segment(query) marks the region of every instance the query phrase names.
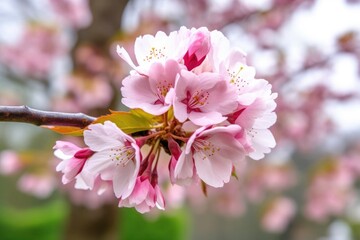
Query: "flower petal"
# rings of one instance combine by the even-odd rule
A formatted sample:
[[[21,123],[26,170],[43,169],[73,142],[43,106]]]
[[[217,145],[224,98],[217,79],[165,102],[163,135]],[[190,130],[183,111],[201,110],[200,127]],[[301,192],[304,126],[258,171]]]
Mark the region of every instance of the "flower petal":
[[[187,185],[189,182],[188,180],[192,178],[193,176],[193,172],[194,166],[192,156],[191,154],[185,154],[185,152],[182,152],[175,167],[174,176],[176,179],[177,180],[185,180],[185,182],[181,182],[181,184],[183,184]]]
[[[75,153],[81,149],[81,148],[70,142],[62,141],[56,141],[56,143],[53,149],[56,149],[54,153],[56,157],[60,158],[61,159],[68,159],[74,156]]]
[[[126,198],[130,195],[134,188],[136,180],[137,174],[137,169],[136,165],[132,160],[125,165],[126,166],[118,165],[115,169],[113,181],[113,186],[116,197],[120,198]]]
[[[194,160],[198,176],[207,184],[214,187],[222,187],[225,183],[229,182],[232,170],[232,165],[233,167],[232,161],[222,159],[215,156],[214,157],[210,157],[206,155],[201,151],[199,151],[194,153]]]
[[[113,123],[107,120],[104,124],[92,124],[88,126],[89,130],[84,130],[84,140],[91,150],[96,151],[100,151],[116,147],[120,147],[124,145],[123,143],[130,138],[124,133]]]

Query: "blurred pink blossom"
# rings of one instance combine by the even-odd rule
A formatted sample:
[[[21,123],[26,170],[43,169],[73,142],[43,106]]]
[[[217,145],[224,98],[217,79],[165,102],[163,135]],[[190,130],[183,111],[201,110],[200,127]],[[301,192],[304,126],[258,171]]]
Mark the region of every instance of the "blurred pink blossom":
[[[220,189],[215,189],[211,187],[208,188],[208,198],[211,202],[211,207],[213,207],[216,212],[227,217],[238,217],[244,214],[246,210],[246,203],[243,194],[242,187],[239,181],[233,178],[228,184],[224,185],[224,187]]]
[[[90,9],[88,0],[49,0],[50,3],[53,9],[60,21],[69,26],[75,28],[83,28],[88,26],[92,22],[92,17]]]
[[[18,186],[20,190],[24,192],[35,196],[41,198],[47,198],[55,189],[57,185],[57,181],[52,174],[48,173],[40,175],[41,174],[29,174],[31,173],[22,175],[18,182]]]
[[[59,56],[65,53],[66,47],[65,43],[61,37],[58,29],[54,27],[38,24],[36,23],[27,25],[19,41],[12,45],[8,46],[2,46],[0,49],[0,61],[9,68],[16,71],[17,70],[22,74],[28,75],[37,78],[43,79],[47,77],[51,70],[55,59]]]
[[[79,106],[82,109],[90,109],[95,108],[106,107],[110,102],[113,96],[113,91],[106,77],[100,75],[98,76],[94,76],[77,74],[73,74],[68,76],[66,80],[66,85],[74,100],[75,104]]]
[[[74,187],[70,185],[65,185],[61,188],[68,194],[72,202],[77,205],[84,206],[91,209],[95,209],[100,207],[106,204],[116,203],[114,198],[113,187],[111,181],[104,181],[99,178],[95,180],[94,185],[92,189],[82,189],[76,186]]]
[[[347,205],[353,197],[353,189],[354,177],[344,163],[336,160],[329,160],[323,162],[314,173],[310,181],[310,185],[306,193],[306,198],[305,213],[308,218],[318,221],[324,221],[333,216],[338,216],[343,213]]]
[[[270,232],[282,232],[285,230],[289,223],[295,215],[296,211],[296,207],[295,203],[292,199],[285,197],[278,197],[272,200],[266,207],[265,211],[262,216],[261,223],[264,229]]]
[[[87,72],[91,74],[108,74],[110,63],[109,59],[105,58],[96,47],[89,45],[82,45],[77,48],[75,54],[75,60],[76,64]]]
[[[22,169],[23,165],[20,160],[18,154],[14,151],[9,150],[5,150],[5,151],[0,152],[0,174],[6,175],[10,175],[15,173]]]
[[[164,189],[163,193],[164,195],[164,199],[168,200],[166,202],[167,209],[176,208],[174,209],[182,207],[185,201],[186,197],[186,190],[184,187],[177,185],[169,185],[168,187]]]
[[[294,169],[289,165],[278,165],[266,163],[262,163],[260,164],[254,164],[247,170],[245,180],[245,189],[246,195],[250,201],[254,201],[257,202],[262,200],[266,194],[266,192],[280,192],[290,188],[295,185],[297,181],[297,177]]]

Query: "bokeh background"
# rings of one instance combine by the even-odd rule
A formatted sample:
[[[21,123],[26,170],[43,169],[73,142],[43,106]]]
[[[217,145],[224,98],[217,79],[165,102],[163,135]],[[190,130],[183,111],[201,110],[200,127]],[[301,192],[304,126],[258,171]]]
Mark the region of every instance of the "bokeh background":
[[[186,189],[168,186],[165,195],[168,210],[142,215],[131,209],[118,209],[112,196],[98,196],[94,193],[75,190],[71,184],[63,186],[55,169],[58,160],[53,156],[52,148],[56,140],[65,139],[81,143],[79,139],[61,136],[48,130],[20,123],[0,123],[0,240],[27,239],[157,239],[184,239],[305,240],[360,240],[360,59],[360,0],[118,0],[1,0],[0,5],[0,105],[27,105],[37,109],[68,112],[81,112],[94,116],[107,113],[109,109],[122,110],[120,91],[121,81],[130,69],[116,54],[115,47],[118,43],[131,53],[135,37],[145,34],[153,34],[160,30],[168,33],[183,25],[189,27],[205,27],[222,31],[234,45],[247,52],[247,62],[257,68],[257,78],[265,78],[273,84],[273,91],[278,92],[277,105],[278,122],[272,127],[278,146],[261,161],[248,160],[234,179],[222,189],[209,189],[208,196],[204,196],[199,185]]]

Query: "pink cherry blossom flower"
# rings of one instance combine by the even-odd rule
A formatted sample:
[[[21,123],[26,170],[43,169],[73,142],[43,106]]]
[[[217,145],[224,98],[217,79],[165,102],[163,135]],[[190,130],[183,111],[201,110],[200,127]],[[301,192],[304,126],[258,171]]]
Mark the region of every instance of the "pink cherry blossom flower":
[[[64,174],[62,178],[63,185],[73,181],[77,175],[81,172],[86,161],[91,157],[94,152],[87,148],[81,148],[69,142],[57,141],[54,147],[55,151],[54,153],[56,157],[57,157],[63,160],[57,165],[56,170],[60,171]]]
[[[236,88],[237,96],[238,96],[237,100],[240,104],[244,105],[248,105],[252,103],[257,97],[262,95],[263,91],[271,87],[266,80],[259,79],[255,79],[255,68],[254,68],[245,64],[245,57],[244,53],[238,50],[239,51],[234,51],[229,54],[226,59],[220,63],[219,71],[225,78],[228,81]]]
[[[203,73],[199,75],[183,70],[182,70],[179,78],[176,83],[175,87],[174,104],[173,102],[175,116],[180,122],[184,122],[187,118],[197,125],[202,126],[223,122],[227,118],[223,116],[230,113],[237,107],[236,98],[236,93],[227,82],[222,80],[222,76],[214,73]]]
[[[230,125],[225,127],[215,127],[209,129],[205,127],[200,128],[196,131],[194,133],[187,142],[185,150],[180,155],[175,168],[174,174],[176,179],[192,179],[194,174],[197,174],[202,181],[211,186],[216,187],[222,187],[225,183],[229,182],[233,168],[233,164],[235,164],[245,156],[244,150],[241,144],[237,141],[235,137],[242,129],[236,125]]]
[[[125,49],[117,45],[117,52],[120,57],[125,61],[134,69],[139,73],[147,75],[151,65],[156,62],[164,63],[167,59],[173,59],[178,62],[182,59],[186,51],[186,44],[180,41],[178,32],[174,31],[167,35],[163,31],[158,31],[155,36],[149,35],[145,35],[137,38],[134,45],[134,51],[138,66],[134,64],[129,55]]]
[[[94,191],[99,185],[106,185],[106,188],[99,187],[99,191],[108,191],[109,182],[119,201],[119,207],[134,207],[141,213],[147,212],[154,208],[164,209],[165,201],[160,188],[168,179],[174,185],[184,185],[199,181],[211,187],[218,188],[229,182],[233,173],[238,170],[243,171],[244,164],[240,160],[247,156],[257,159],[261,158],[275,146],[275,140],[269,129],[277,119],[274,111],[276,94],[272,93],[270,84],[265,80],[255,78],[255,69],[246,64],[245,54],[240,50],[231,48],[228,40],[220,31],[210,31],[206,28],[192,29],[181,27],[179,31],[172,32],[168,35],[159,31],[155,36],[145,35],[136,39],[134,49],[135,63],[130,57],[127,51],[121,47],[117,47],[117,54],[133,68],[122,82],[121,92],[123,97],[122,103],[132,110],[131,114],[141,110],[148,113],[154,125],[141,132],[132,132],[132,136],[127,135],[112,122],[91,124],[84,132],[84,140],[89,149],[82,149],[72,146],[68,155],[58,167],[70,179],[76,179],[75,188]],[[86,49],[80,55],[82,66],[95,73],[100,73],[104,67],[104,61],[100,60],[100,67],[93,68],[86,56],[97,55]],[[219,201],[229,204],[229,211],[241,213],[245,206],[234,203],[229,196]],[[64,151],[60,143],[57,152]],[[160,185],[157,179],[160,168]],[[130,123],[132,127],[136,127],[137,122]]]
[[[211,72],[220,73],[220,68],[221,64],[224,60],[231,52],[230,43],[229,39],[224,36],[224,34],[219,31],[215,30],[210,32],[210,49],[207,55],[207,56],[201,64],[201,65],[194,69],[192,70],[197,73],[204,72]],[[242,63],[243,62],[245,58],[243,53]]]
[[[266,91],[264,90],[262,95],[258,97],[248,106],[240,106],[236,113],[230,117],[230,121],[241,126],[244,130],[245,134],[240,136],[239,140],[245,147],[249,153],[250,157],[256,160],[263,158],[265,153],[268,153],[272,150],[270,149],[275,147],[276,142],[271,132],[268,128],[272,126],[275,122],[277,117],[273,111],[276,106],[274,99],[276,95],[271,93],[271,89],[266,89]],[[233,120],[234,116],[237,119]]]
[[[125,198],[129,196],[134,188],[140,165],[141,157],[140,150],[135,141],[132,137],[126,134],[113,123],[107,120],[104,124],[93,124],[89,126],[89,130],[84,131],[84,140],[91,150],[95,152],[92,157],[90,157],[83,167],[88,173],[99,174],[103,180],[109,180],[113,181],[113,187],[115,194],[118,198]]]
[[[177,75],[180,71],[180,66],[176,61],[169,59],[164,64],[160,63],[153,63],[150,67],[148,76],[140,75],[137,74],[126,77],[123,81],[123,86],[121,90],[123,96],[122,103],[130,108],[140,108],[151,114],[158,115],[166,112],[171,106],[169,91],[174,88]]]
[[[120,207],[134,207],[138,212],[143,213],[150,211],[155,205],[158,209],[163,210],[165,209],[165,204],[163,196],[159,187],[157,184],[152,184],[148,178],[141,179],[141,177],[138,177],[133,191],[128,198],[120,199],[119,204]]]

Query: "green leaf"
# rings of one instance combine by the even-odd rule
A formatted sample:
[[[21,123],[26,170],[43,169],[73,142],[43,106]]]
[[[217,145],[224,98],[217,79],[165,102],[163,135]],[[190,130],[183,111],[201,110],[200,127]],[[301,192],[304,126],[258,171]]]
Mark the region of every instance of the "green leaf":
[[[160,118],[147,113],[140,109],[134,109],[129,112],[115,111],[111,111],[111,114],[105,115],[100,117],[96,119],[93,123],[103,123],[106,121],[110,121],[114,123],[123,131],[128,134],[151,129],[155,127],[159,119]]]
[[[133,109],[128,112],[116,111],[111,111],[110,109],[111,114],[101,116],[96,119],[92,124],[99,123],[103,123],[106,121],[110,121],[114,123],[123,131],[128,134],[131,134],[137,132],[151,129],[155,127],[162,120],[161,116],[154,116],[148,113],[147,113],[140,109]],[[42,127],[64,135],[83,136],[83,132],[87,129],[87,127],[83,128],[70,126],[54,126],[44,125],[40,127]]]

